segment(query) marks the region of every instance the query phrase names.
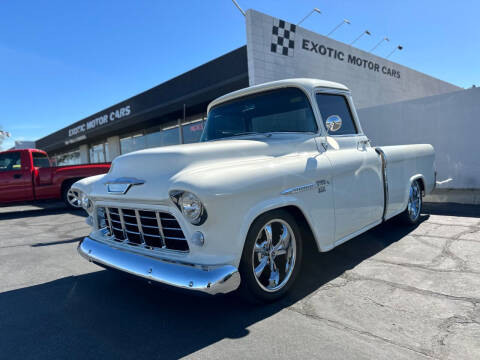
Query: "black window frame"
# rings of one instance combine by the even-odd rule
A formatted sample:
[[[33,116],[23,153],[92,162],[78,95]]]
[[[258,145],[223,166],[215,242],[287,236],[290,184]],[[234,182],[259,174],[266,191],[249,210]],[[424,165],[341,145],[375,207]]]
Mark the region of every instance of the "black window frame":
[[[317,107],[319,113],[321,118],[321,122],[328,136],[341,136],[345,137],[350,136],[358,136],[363,134],[360,131],[358,126],[357,121],[354,115],[348,98],[348,94],[341,92],[315,91],[315,99]],[[346,105],[356,133],[348,134],[341,134],[329,133],[329,132],[325,125],[325,121],[327,120],[328,116],[324,118],[319,105],[317,97],[318,95],[341,96],[344,100]],[[330,114],[333,115],[339,115],[337,114]]]

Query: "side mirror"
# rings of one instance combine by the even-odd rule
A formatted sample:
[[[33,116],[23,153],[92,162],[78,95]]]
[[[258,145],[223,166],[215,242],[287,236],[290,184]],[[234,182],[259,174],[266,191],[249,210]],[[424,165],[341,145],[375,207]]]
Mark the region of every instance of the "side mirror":
[[[335,132],[339,130],[342,126],[342,120],[340,116],[336,115],[331,115],[326,119],[325,124],[326,127],[329,132]]]

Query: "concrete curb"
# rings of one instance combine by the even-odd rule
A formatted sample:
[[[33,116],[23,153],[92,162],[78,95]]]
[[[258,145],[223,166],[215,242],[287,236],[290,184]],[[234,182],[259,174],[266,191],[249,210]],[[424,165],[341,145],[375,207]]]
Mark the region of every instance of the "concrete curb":
[[[424,197],[424,202],[441,203],[454,203],[474,205],[480,205],[480,189],[435,189],[432,193]]]

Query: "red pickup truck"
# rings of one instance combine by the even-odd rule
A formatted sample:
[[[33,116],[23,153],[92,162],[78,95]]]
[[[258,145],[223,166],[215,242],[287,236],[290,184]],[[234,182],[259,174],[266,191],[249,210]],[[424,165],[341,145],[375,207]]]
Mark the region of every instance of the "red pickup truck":
[[[22,150],[12,150],[0,152],[0,205],[6,205],[15,202],[20,202],[50,199],[63,199],[67,207],[72,208],[81,208],[81,202],[80,195],[70,189],[71,185],[78,180],[86,177],[106,173],[109,169],[111,164],[100,164],[80,165],[53,167],[48,155],[44,151],[33,149],[26,149]]]

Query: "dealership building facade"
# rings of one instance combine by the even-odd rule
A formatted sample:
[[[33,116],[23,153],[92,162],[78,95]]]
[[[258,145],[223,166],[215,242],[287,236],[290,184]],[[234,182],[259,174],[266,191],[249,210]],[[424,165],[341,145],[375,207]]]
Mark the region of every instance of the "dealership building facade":
[[[449,153],[451,149],[438,148],[436,141],[445,137],[437,129],[442,126],[433,116],[425,120],[426,112],[422,111],[422,119],[418,118],[415,112],[410,112],[409,117],[401,116],[407,109],[424,104],[436,114],[441,116],[440,106],[445,106],[445,97],[452,99],[451,107],[467,103],[473,114],[480,99],[480,94],[476,89],[466,90],[451,84],[287,22],[250,9],[246,17],[247,41],[246,45],[146,91],[90,116],[37,141],[35,146],[49,152],[59,164],[107,162],[119,155],[143,148],[195,142],[199,140],[203,128],[208,103],[215,98],[231,91],[264,82],[288,78],[309,77],[340,82],[350,87],[365,133],[373,137],[375,145],[404,144],[415,142],[433,143],[437,150],[437,157],[449,157],[449,161],[440,162],[439,177],[454,178],[451,186],[461,188],[480,188],[480,174],[473,173],[463,180],[455,155]],[[468,145],[458,143],[456,150],[462,147],[467,152]],[[430,128],[419,127],[418,121],[429,124]],[[423,131],[412,137],[412,128]],[[474,160],[464,167],[478,165]],[[445,118],[446,126],[452,122]],[[468,143],[471,135],[466,134]]]

